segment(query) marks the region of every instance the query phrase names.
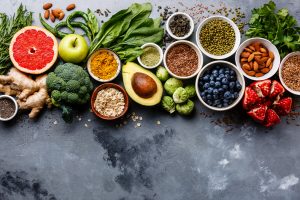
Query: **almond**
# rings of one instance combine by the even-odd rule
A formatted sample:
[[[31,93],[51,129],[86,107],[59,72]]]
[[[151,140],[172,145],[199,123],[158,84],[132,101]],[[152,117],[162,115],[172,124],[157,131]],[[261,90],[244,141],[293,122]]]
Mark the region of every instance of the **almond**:
[[[273,61],[274,57],[274,53],[270,51],[269,52],[269,56]]]
[[[249,64],[244,64],[243,66],[242,64],[242,68],[245,70],[249,70],[247,71],[251,70],[251,68]]]
[[[257,73],[256,72],[255,77],[261,77],[265,75],[262,73]]]
[[[75,4],[71,4],[67,6],[66,9],[67,11],[71,11],[71,10],[75,9],[76,5]]]
[[[50,13],[50,11],[49,10],[45,10],[44,14],[44,18],[47,19],[49,19]]]
[[[241,62],[244,62],[248,60],[247,58],[241,58]]]
[[[51,11],[50,16],[50,18],[53,23],[54,23],[56,18],[55,17],[52,13]]]
[[[271,63],[269,67],[270,71],[272,69],[273,65],[273,63]]]
[[[255,42],[253,45],[255,49],[255,51],[258,51],[259,53],[261,44],[260,42]]]
[[[245,48],[244,50],[251,53],[254,52],[249,48]]]
[[[248,57],[248,62],[251,62],[254,58],[254,56],[256,55],[252,54]]]
[[[57,19],[62,20],[63,19],[65,15],[64,12],[62,12],[59,14],[59,18]]]
[[[60,13],[64,12],[60,9],[54,9],[53,8],[52,13],[55,17],[55,18],[59,18],[60,17]]]
[[[272,61],[271,57],[270,59],[269,57],[266,63],[266,67],[269,67]]]
[[[255,51],[255,48],[251,45],[247,47],[249,47],[249,49],[251,49],[253,51]]]
[[[269,72],[271,70],[268,68],[264,68],[260,70],[261,72],[265,74]]]
[[[264,57],[268,57],[270,55],[266,52],[261,54],[263,58]]]
[[[248,58],[251,54],[248,52],[242,52],[241,57],[246,58]]]
[[[253,62],[250,62],[249,64],[251,68],[252,71],[253,68]]]
[[[245,71],[246,74],[250,76],[253,76],[257,73],[254,71],[249,71],[247,72]]]
[[[256,62],[260,63],[261,57],[262,56],[255,56],[254,59]]]
[[[254,60],[253,66],[253,70],[257,72],[258,72],[259,67],[257,62],[255,61]]]
[[[262,53],[258,51],[255,51],[253,54],[257,56],[259,55],[260,57]]]
[[[263,63],[264,63],[270,58],[266,57],[263,57],[259,60]]]
[[[260,48],[260,52],[265,53],[268,51],[264,48]]]
[[[43,5],[43,9],[46,10],[50,9],[52,7],[52,3],[46,3]]]
[[[259,69],[262,69],[266,67],[264,62],[263,64],[259,64]]]

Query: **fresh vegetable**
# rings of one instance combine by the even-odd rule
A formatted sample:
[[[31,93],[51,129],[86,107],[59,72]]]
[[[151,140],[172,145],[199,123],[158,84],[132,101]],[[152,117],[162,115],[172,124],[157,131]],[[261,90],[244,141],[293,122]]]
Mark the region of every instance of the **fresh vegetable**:
[[[185,91],[187,92],[188,96],[189,99],[195,97],[196,95],[196,90],[194,85],[186,85],[188,86],[184,87]]]
[[[165,82],[164,87],[164,88],[169,95],[173,95],[173,94],[177,88],[182,87],[183,87],[183,82],[181,80],[174,78],[170,78]]]
[[[162,99],[161,104],[163,108],[164,109],[171,114],[175,112],[175,107],[176,105],[172,97],[168,96],[164,96]]]
[[[180,88],[177,88],[173,94],[173,99],[176,104],[183,103],[188,100],[189,95],[188,94],[184,88],[182,87],[178,87]]]
[[[30,77],[21,72],[15,68],[11,68],[8,75],[0,75],[0,91],[8,95],[14,96],[18,96],[18,102],[20,110],[32,110],[29,114],[29,118],[36,118],[40,112],[46,105],[49,107],[51,106],[51,101],[48,95],[46,85],[46,81],[47,75],[40,75],[34,80]]]
[[[135,59],[143,53],[143,51],[140,47],[144,44],[150,42],[157,43],[161,41],[164,34],[164,30],[160,26],[161,18],[153,19],[149,18],[152,10],[152,7],[150,3],[140,4],[134,2],[128,9],[122,10],[113,15],[108,21],[103,24],[95,38],[91,43],[89,55],[88,57],[92,55],[95,51],[102,47],[110,48],[118,53],[122,61],[131,61]]]
[[[169,73],[168,72],[164,67],[160,66],[157,68],[156,75],[160,81],[164,82],[168,80],[169,76]]]
[[[190,115],[192,112],[194,108],[194,102],[190,100],[187,100],[185,103],[181,104],[177,104],[176,106],[176,110],[179,114],[184,115]]]
[[[300,50],[300,28],[297,24],[297,20],[292,16],[289,13],[288,9],[284,8],[277,10],[276,5],[273,1],[269,1],[269,3],[263,5],[262,7],[253,9],[252,12],[252,16],[249,22],[249,28],[247,32],[246,31],[246,36],[251,37],[262,37],[267,39],[271,41],[277,47],[282,58],[290,52],[296,51]]]
[[[6,74],[13,65],[10,60],[9,54],[9,50],[8,52],[10,42],[15,33],[17,32],[24,27],[28,26],[32,24],[32,12],[28,12],[26,8],[21,4],[18,9],[16,14],[12,17],[7,16],[5,13],[0,13],[0,36],[1,34],[0,41],[0,75]]]
[[[54,105],[62,109],[62,115],[63,119],[67,122],[72,122],[72,105],[77,105],[84,104],[88,102],[90,98],[90,94],[93,88],[93,86],[88,74],[82,67],[69,63],[65,63],[65,64],[57,66],[54,72],[49,73],[47,80],[47,86],[50,93],[51,91],[51,100]]]
[[[243,101],[243,107],[247,112],[249,116],[253,119],[266,127],[270,127],[280,122],[280,116],[288,115],[291,111],[292,105],[292,98],[288,97],[283,98],[284,93],[285,91],[280,83],[274,80],[273,81],[269,80],[262,81],[258,81],[253,83],[246,87],[244,96]]]

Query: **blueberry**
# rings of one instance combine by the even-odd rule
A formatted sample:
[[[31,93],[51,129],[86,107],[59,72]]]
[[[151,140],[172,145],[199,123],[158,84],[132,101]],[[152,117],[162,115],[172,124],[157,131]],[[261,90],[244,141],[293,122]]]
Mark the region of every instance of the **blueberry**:
[[[211,106],[213,105],[211,104],[213,104],[211,100],[207,100],[206,103]]]
[[[221,81],[221,78],[220,77],[216,77],[215,81],[216,80],[217,81]]]
[[[229,84],[227,83],[229,83],[227,78],[222,78],[222,82],[221,80],[222,84],[227,85]]]
[[[212,79],[209,84],[211,85],[209,86],[215,86],[215,83]]]
[[[236,77],[231,75],[230,78],[231,81],[236,81]]]
[[[210,100],[212,99],[212,95],[208,94],[207,93],[206,97],[209,101]]]
[[[240,91],[242,87],[240,83],[238,82],[240,81],[236,81],[236,90],[239,91]]]
[[[213,88],[209,87],[207,90],[207,92],[208,94],[212,94],[213,92]]]
[[[224,94],[224,98],[226,99],[230,99],[232,94],[228,91],[227,90]]]
[[[229,106],[227,102],[226,104],[224,101],[223,106],[224,107],[228,107]]]
[[[219,77],[221,79],[225,77],[225,75],[223,74],[219,74],[218,78]]]
[[[230,101],[227,99],[223,99],[223,103],[228,103]]]
[[[222,94],[223,92],[224,94],[224,89],[222,88],[218,88],[218,92]]]
[[[214,69],[212,72],[212,74],[219,74],[219,73],[217,69]]]
[[[229,86],[230,89],[234,89],[236,85],[235,82],[231,82],[230,81]]]
[[[218,108],[222,108],[222,104],[218,104],[217,106]]]
[[[219,99],[219,96],[215,94],[213,94],[213,98],[214,100]]]
[[[204,89],[208,89],[210,86],[210,84],[209,83],[205,83],[203,87]]]
[[[203,81],[208,82],[209,80],[209,75],[206,75],[203,77]]]
[[[206,92],[201,92],[200,95],[202,97],[204,97],[206,94]]]
[[[218,64],[216,67],[215,65],[215,69],[219,70],[221,68]]]
[[[230,75],[229,74],[225,74],[224,77],[228,79],[230,79]]]
[[[214,89],[213,92],[213,94],[217,94],[216,95],[219,93],[218,89]]]
[[[234,92],[234,97],[236,100],[239,96],[239,93],[238,92]]]
[[[230,75],[232,76],[236,75],[235,71],[231,69],[230,70]]]
[[[226,90],[228,89],[228,85],[222,85],[222,87],[225,91]]]
[[[226,69],[224,73],[229,75],[230,73],[229,69]]]
[[[221,87],[221,82],[217,81],[215,83],[215,87],[217,87],[217,88]]]
[[[221,100],[217,99],[215,101],[214,99],[214,103],[217,105],[220,105],[221,104]]]
[[[219,74],[223,74],[224,73],[224,69],[222,68],[219,69]]]

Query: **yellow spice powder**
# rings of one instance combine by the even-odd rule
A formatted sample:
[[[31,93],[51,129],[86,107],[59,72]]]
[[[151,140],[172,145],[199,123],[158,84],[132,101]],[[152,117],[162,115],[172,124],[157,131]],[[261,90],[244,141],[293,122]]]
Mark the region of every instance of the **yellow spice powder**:
[[[115,58],[111,53],[107,52],[100,52],[92,58],[91,65],[91,71],[94,75],[103,80],[108,80],[112,78],[116,74],[118,66],[117,60]]]

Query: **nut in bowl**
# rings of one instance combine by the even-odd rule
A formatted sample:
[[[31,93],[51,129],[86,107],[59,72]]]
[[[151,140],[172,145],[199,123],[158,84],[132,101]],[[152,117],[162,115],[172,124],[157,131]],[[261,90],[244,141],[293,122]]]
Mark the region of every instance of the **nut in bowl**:
[[[222,16],[211,16],[200,23],[197,29],[196,34],[196,41],[197,45],[204,54],[210,58],[219,60],[228,58],[236,52],[240,44],[241,39],[241,35],[239,30],[237,26],[233,21],[226,17]]]
[[[230,109],[236,106],[241,100],[243,96],[245,88],[245,81],[240,69],[239,70],[236,66],[229,62],[225,61],[213,61],[202,68],[197,77],[195,82],[196,92],[199,99],[203,105],[212,110],[217,111],[225,111]]]
[[[295,95],[300,95],[300,52],[295,52],[288,54],[282,61],[280,65],[279,72],[279,77],[282,84],[285,89],[291,93]]]
[[[120,118],[124,116],[128,109],[129,104],[128,97],[128,96],[125,90],[120,86],[116,84],[110,83],[104,83],[96,88],[93,93],[91,99],[91,107],[93,112],[100,118],[106,120],[115,120]]]
[[[280,56],[278,51],[276,47],[270,41],[263,38],[252,38],[243,42],[240,46],[235,56],[235,61],[238,68],[242,70],[243,75],[249,79],[256,81],[269,79],[271,77],[276,73],[279,67],[280,63]]]
[[[186,39],[192,35],[194,28],[194,23],[192,18],[187,13],[181,12],[175,12],[177,13],[173,13],[168,19],[166,23],[166,29],[169,35],[173,38],[177,40],[182,40]]]
[[[162,50],[157,44],[153,43],[146,43],[141,47],[144,51],[142,55],[141,55],[137,58],[140,65],[147,69],[152,69],[158,67],[161,63],[163,59],[163,52]]]
[[[120,72],[122,63],[118,55],[113,51],[109,49],[103,48],[92,54],[87,63],[87,68],[90,75],[93,78],[97,81],[102,82],[109,82],[113,80],[117,77]]]
[[[195,77],[199,72],[203,64],[203,57],[201,52],[195,44],[191,42],[185,40],[181,40],[173,43],[168,46],[165,52],[164,57],[164,65],[169,73],[174,77],[180,79],[189,79]]]

